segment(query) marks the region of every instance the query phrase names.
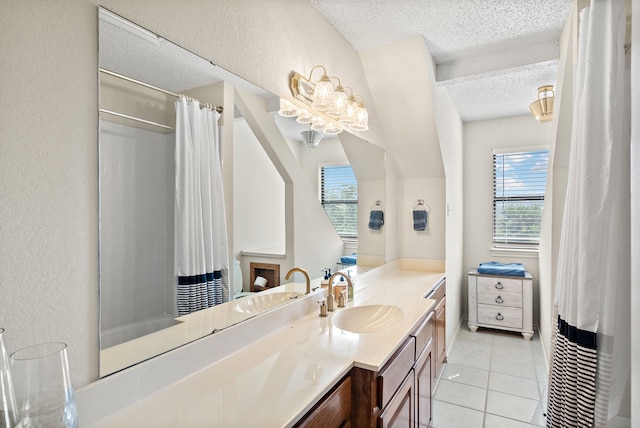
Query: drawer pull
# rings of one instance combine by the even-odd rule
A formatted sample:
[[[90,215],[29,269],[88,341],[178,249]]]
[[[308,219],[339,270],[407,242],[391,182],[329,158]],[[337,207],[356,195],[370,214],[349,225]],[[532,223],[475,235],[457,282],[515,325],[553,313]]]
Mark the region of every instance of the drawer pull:
[[[499,290],[501,290],[505,287],[504,286],[501,282],[497,282],[495,285],[495,288]]]
[[[498,296],[495,300],[496,303],[500,304],[504,303],[504,299],[499,295]]]
[[[498,311],[498,313],[495,318],[496,320],[500,321],[504,320],[504,316],[500,313]]]

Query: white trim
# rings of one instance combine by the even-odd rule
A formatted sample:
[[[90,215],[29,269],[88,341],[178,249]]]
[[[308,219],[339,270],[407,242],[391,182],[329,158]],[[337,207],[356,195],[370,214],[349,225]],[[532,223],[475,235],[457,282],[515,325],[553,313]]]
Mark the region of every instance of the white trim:
[[[491,148],[492,155],[500,154],[515,153],[521,153],[535,151],[546,150],[550,150],[550,145],[534,145],[532,146],[515,147],[505,148]]]
[[[499,247],[491,246],[489,249],[491,255],[493,256],[528,258],[538,258],[539,249],[537,247],[529,249],[524,248],[504,247]]]

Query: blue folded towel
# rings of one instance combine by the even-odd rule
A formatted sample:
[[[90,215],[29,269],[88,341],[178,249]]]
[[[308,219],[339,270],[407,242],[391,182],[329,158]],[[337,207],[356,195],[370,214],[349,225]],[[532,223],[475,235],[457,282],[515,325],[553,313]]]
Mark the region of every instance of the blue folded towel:
[[[483,274],[495,275],[524,277],[526,273],[526,269],[524,267],[521,263],[511,263],[505,264],[497,262],[485,262],[479,264],[478,273]]]
[[[427,211],[425,210],[413,210],[413,224],[414,230],[419,231],[423,231],[426,229],[427,223]]]
[[[384,223],[384,214],[382,210],[371,210],[370,213],[370,217],[368,227],[373,230],[379,230]]]
[[[341,259],[341,263],[347,265],[355,265],[357,261],[357,254],[354,253],[353,255],[349,256],[342,256]]]

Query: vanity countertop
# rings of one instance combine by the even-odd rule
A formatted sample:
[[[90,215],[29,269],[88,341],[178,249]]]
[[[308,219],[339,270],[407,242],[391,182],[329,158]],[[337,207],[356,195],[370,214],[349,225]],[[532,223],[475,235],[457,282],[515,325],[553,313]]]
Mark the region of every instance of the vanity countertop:
[[[436,302],[422,297],[444,277],[443,273],[402,270],[394,270],[383,275],[355,293],[354,302],[349,302],[348,307],[375,304],[396,305],[405,312],[402,320],[376,333],[356,334],[342,330],[332,325],[332,315],[345,309],[338,308],[326,318],[318,316],[319,310],[313,311],[195,373],[88,426],[97,427],[138,427],[142,426],[165,427],[274,427],[292,426],[299,419],[354,366],[378,371]],[[261,322],[257,316],[254,322]]]

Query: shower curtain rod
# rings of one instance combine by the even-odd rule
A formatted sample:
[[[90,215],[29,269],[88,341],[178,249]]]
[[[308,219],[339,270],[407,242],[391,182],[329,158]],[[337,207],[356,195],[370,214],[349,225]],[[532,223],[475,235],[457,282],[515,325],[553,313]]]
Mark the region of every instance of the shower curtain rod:
[[[175,130],[175,128],[173,127],[143,119],[132,116],[117,112],[101,108],[99,110],[100,112],[116,116],[127,119],[132,120],[150,125],[159,127],[171,130]]]
[[[106,74],[128,81],[163,93],[177,98],[181,96],[181,94],[175,93],[146,83],[117,73],[103,68],[99,68],[99,71]],[[224,108],[220,106],[216,106],[215,109],[218,113],[222,114]],[[207,106],[207,104],[199,102],[202,107]],[[114,112],[105,112],[107,113],[114,114]],[[150,123],[153,125],[158,125],[160,124]],[[127,118],[132,118],[131,116]],[[133,118],[134,120],[137,118]]]

